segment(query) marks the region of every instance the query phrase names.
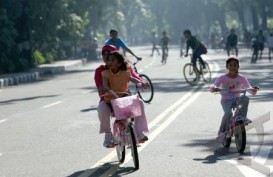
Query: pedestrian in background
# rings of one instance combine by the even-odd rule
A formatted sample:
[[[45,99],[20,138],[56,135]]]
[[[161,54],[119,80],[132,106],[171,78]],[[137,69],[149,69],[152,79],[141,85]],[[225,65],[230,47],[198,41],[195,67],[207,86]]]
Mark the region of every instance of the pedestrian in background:
[[[253,38],[252,41],[252,48],[253,52],[252,56],[251,63],[256,63],[256,62],[258,58],[259,46],[258,42],[256,38]]]
[[[153,56],[154,52],[154,50],[156,50],[159,56],[160,54],[158,47],[157,49],[157,44],[158,42],[157,37],[155,32],[152,32],[152,40],[151,38],[152,44],[152,52],[151,56]]]
[[[269,54],[269,60],[271,63],[271,54],[273,51],[273,31],[272,31],[269,36],[268,39]]]
[[[265,36],[263,35],[263,31],[261,30],[260,29],[259,33],[256,38],[258,43],[260,54],[260,58],[259,56],[260,60],[262,59],[262,55],[264,48]]]

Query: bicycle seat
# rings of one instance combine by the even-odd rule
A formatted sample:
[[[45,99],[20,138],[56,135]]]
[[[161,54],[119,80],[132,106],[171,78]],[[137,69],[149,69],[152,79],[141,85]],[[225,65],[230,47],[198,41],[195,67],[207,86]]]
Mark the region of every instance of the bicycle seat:
[[[140,61],[143,59],[139,57],[138,56],[137,60]]]

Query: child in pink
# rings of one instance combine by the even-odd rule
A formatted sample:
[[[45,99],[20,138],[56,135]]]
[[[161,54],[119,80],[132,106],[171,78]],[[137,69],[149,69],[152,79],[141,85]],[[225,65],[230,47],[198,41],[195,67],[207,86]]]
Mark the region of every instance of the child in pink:
[[[113,137],[111,129],[110,120],[112,112],[108,105],[104,99],[104,97],[101,97],[101,99],[97,108],[98,115],[100,123],[100,128],[99,133],[105,133],[105,138],[103,144],[105,147],[110,148],[114,146],[113,141]],[[102,49],[102,58],[105,64],[98,67],[95,72],[94,78],[99,95],[103,95],[106,91],[103,91],[103,84],[102,73],[105,71],[109,70],[108,64],[110,52],[116,51],[118,50],[115,46],[111,45],[104,45]],[[141,107],[143,114],[140,118],[139,124],[136,124],[142,127],[142,131],[144,132],[148,132],[148,127],[146,119],[144,112],[144,104],[141,100]],[[141,80],[141,78],[136,74],[132,68],[131,66],[129,69],[131,76],[137,79]],[[147,141],[147,137],[142,134],[141,134],[139,138],[142,139],[146,137]],[[140,121],[143,120],[145,121]]]
[[[216,79],[214,83],[210,88],[211,93],[212,92],[218,92],[221,90],[234,90],[252,88],[254,89],[248,92],[254,95],[255,94],[259,88],[256,86],[251,86],[247,78],[244,76],[238,73],[239,67],[239,60],[235,57],[237,56],[230,56],[226,62],[226,68],[228,69],[228,73],[227,74],[223,74]],[[232,115],[232,107],[235,99],[239,97],[239,102],[241,106],[240,110],[246,124],[251,122],[252,121],[246,118],[248,109],[249,99],[246,95],[244,96],[240,96],[240,93],[236,93],[222,91],[221,94],[221,103],[224,113],[221,124],[219,129],[218,134],[217,140],[221,143],[223,142],[224,138],[224,134],[227,129],[229,124],[229,120]]]

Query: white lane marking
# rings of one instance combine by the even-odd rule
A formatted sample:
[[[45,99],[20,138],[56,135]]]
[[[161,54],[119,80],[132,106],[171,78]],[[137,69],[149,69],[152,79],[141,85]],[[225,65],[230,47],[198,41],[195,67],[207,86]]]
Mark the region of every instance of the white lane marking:
[[[177,118],[178,118],[181,113],[201,94],[201,92],[196,93],[198,94],[191,94],[189,100],[185,103],[181,105],[170,115],[168,119],[163,122],[165,123],[163,123],[151,133],[149,135],[149,141],[145,142],[139,149],[138,147],[138,152],[140,152],[154,140],[161,132],[165,129]],[[124,163],[120,165],[121,167],[125,166],[125,164],[129,162],[132,158],[130,155],[126,155],[127,158],[125,159]]]
[[[8,119],[2,119],[1,121],[0,119],[0,123],[2,123],[8,121]]]
[[[86,91],[81,94],[87,94],[91,92],[90,90]]]
[[[43,106],[42,108],[46,108],[59,104],[63,102],[61,101],[56,101],[58,102],[54,102],[54,103]]]

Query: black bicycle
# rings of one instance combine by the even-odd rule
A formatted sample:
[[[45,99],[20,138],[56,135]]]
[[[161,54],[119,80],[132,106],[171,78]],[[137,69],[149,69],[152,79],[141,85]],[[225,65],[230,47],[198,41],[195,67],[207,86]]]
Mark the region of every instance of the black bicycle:
[[[184,77],[187,83],[189,83],[191,85],[197,85],[200,79],[200,75],[206,83],[210,83],[211,79],[211,73],[210,68],[208,63],[204,61],[205,65],[205,67],[203,67],[203,66],[199,60],[198,59],[198,63],[196,67],[194,67],[193,63],[191,62],[184,65],[183,71]],[[192,57],[190,54],[191,61],[192,61]]]
[[[141,99],[146,103],[152,102],[151,101],[153,98],[154,94],[154,90],[153,85],[150,78],[147,75],[143,74],[139,74],[137,68],[136,69],[136,65],[141,59],[142,58],[138,59],[137,60],[137,61],[132,64],[133,66],[133,68],[138,75],[142,78],[143,82],[150,84],[148,85],[150,86],[140,91],[138,91],[138,94]]]

